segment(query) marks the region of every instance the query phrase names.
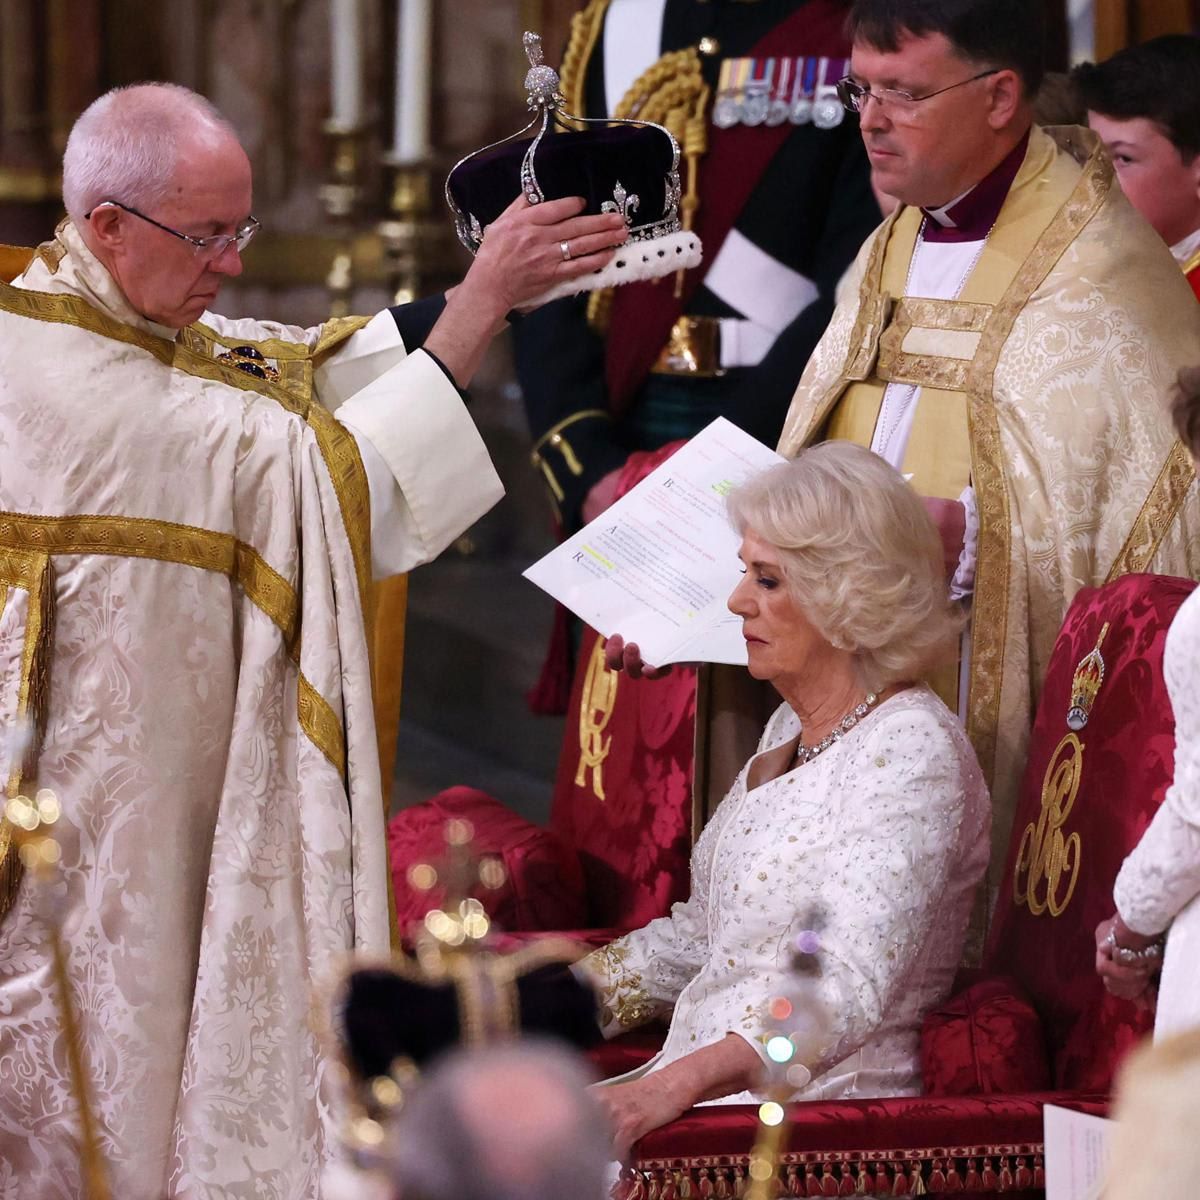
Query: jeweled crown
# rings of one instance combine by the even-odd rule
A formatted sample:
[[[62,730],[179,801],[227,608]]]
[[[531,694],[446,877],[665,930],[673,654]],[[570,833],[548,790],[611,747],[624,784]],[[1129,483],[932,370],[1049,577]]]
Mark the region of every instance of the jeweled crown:
[[[1073,677],[1070,707],[1067,716],[1067,726],[1074,731],[1079,731],[1087,724],[1095,699],[1103,682],[1106,668],[1101,652],[1101,647],[1109,628],[1107,621],[1102,627],[1095,646],[1078,664]]]
[[[680,147],[674,136],[662,125],[640,120],[583,118],[567,111],[558,73],[545,63],[541,37],[526,31],[522,42],[530,65],[525,77],[527,107],[534,116],[522,129],[461,159],[446,177],[445,194],[461,243],[473,254],[479,251],[487,225],[498,217],[519,194],[530,204],[568,196],[584,196],[587,213],[619,212],[629,229],[628,253],[622,253],[604,270],[555,291],[557,295],[663,276],[700,264],[700,239],[685,227],[680,215]]]

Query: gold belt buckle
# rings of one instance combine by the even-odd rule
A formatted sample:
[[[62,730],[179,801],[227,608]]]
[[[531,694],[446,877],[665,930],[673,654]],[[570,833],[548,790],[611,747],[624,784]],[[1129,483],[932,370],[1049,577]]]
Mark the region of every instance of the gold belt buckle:
[[[718,319],[710,317],[681,316],[672,327],[668,341],[651,369],[652,374],[698,378],[718,377],[725,374],[720,364],[720,324]]]

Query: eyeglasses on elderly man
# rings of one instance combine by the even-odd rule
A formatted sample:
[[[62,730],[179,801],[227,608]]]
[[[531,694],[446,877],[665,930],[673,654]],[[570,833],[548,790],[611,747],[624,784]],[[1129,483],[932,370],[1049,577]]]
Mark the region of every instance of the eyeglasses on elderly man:
[[[206,236],[195,236],[176,229],[151,217],[132,206],[115,200],[104,200],[95,205],[83,217],[89,221],[97,208],[110,207],[122,210],[191,245],[196,253],[217,258],[231,246],[236,246],[239,253],[243,251],[261,228],[261,222],[251,215],[238,228],[233,234],[217,234]]]

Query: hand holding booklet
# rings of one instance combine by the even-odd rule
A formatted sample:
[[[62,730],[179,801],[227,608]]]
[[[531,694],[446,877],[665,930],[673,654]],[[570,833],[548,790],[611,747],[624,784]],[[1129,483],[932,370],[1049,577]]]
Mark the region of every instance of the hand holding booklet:
[[[741,620],[725,606],[740,577],[739,537],[727,517],[725,496],[747,478],[784,459],[725,419],[719,417],[596,519],[529,568],[523,574],[605,637],[617,633],[639,646],[643,660],[654,667],[679,662],[747,663]]]

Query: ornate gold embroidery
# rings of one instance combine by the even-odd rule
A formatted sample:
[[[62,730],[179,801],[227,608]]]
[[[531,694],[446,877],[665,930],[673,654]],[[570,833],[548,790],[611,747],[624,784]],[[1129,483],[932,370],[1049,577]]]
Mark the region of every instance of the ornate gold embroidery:
[[[203,322],[197,322],[180,331],[180,337],[191,350],[216,356],[215,345],[231,349],[248,345],[259,351],[264,357],[282,362],[292,360],[302,361],[310,358],[312,353],[306,344],[274,338],[256,340],[243,337],[233,337],[222,334]]]
[[[250,347],[272,363],[271,368],[263,372],[266,382],[275,383],[306,406],[311,402],[312,367],[307,346],[275,338],[259,340],[226,338],[202,323],[198,322],[179,331],[177,344],[198,356],[235,365],[242,356],[237,351]],[[218,353],[218,347],[226,347],[233,355]],[[295,411],[294,403],[286,407]]]
[[[346,748],[340,720],[331,706],[301,672],[298,682],[298,717],[301,727],[312,743],[321,751],[340,774],[344,774],[346,767]]]
[[[364,316],[348,316],[344,317],[332,317],[324,322],[320,336],[311,354],[312,359],[319,360],[333,351],[357,332],[366,326],[372,318]]]
[[[850,382],[860,378],[861,359],[867,359],[873,365],[878,338],[889,313],[890,301],[880,295],[886,250],[895,228],[898,213],[892,213],[874,236],[859,291],[859,304],[840,371],[813,404],[796,405],[801,393],[798,389],[777,447],[780,453],[790,458],[816,438]]]
[[[284,386],[256,378],[213,357],[210,345],[206,350],[203,338],[216,336],[202,326],[192,326],[197,334],[172,342],[110,318],[76,295],[31,292],[0,283],[0,308],[28,318],[71,325],[145,350],[164,364],[192,375],[252,391],[276,401],[285,409],[303,417],[313,430],[335,488],[352,551],[368,635],[371,627],[371,599],[370,502],[365,473],[355,440],[322,406],[309,403],[311,362],[296,363],[304,371],[304,387],[300,395]],[[349,325],[338,327],[343,337],[354,331]],[[202,348],[196,350],[198,336]],[[370,318],[354,318],[363,322]]]
[[[970,360],[942,354],[914,353],[903,350],[904,340],[914,328],[952,332],[979,333],[984,329],[992,311],[992,305],[973,302],[902,298],[896,302],[890,321],[878,338],[878,359],[874,373],[882,380],[958,392],[966,388]]]
[[[897,303],[897,321],[904,320],[909,328],[915,327],[962,332],[981,333],[986,328],[994,306],[985,303],[957,300],[943,300],[920,298],[904,298]]]
[[[1061,915],[1071,901],[1078,880],[1081,851],[1080,833],[1074,832],[1064,839],[1062,828],[1070,814],[1077,795],[1083,766],[1084,748],[1076,734],[1072,732],[1064,736],[1047,766],[1041,793],[1041,810],[1037,819],[1026,827],[1020,839],[1013,880],[1014,905],[1027,907],[1036,917],[1048,910],[1053,918]],[[1062,893],[1064,875],[1068,880]]]
[[[18,584],[18,572],[30,570],[31,549],[45,552],[41,557],[57,554],[114,554],[171,562],[221,573],[239,585],[247,598],[279,628],[289,657],[300,666],[300,613],[298,597],[292,585],[270,566],[254,548],[230,535],[189,526],[140,518],[87,516],[79,517],[53,517],[0,513],[0,572]],[[332,707],[300,673],[298,701],[299,722],[305,733],[341,773],[345,768],[345,747],[340,722]]]
[[[593,952],[580,962],[581,967],[592,976],[599,993],[601,1027],[606,1028],[614,1022],[627,1029],[641,1025],[655,1016],[661,1007],[650,998],[643,986],[643,978],[639,972],[626,972],[624,965],[629,953],[628,948],[619,940]]]
[[[308,423],[314,431],[337,496],[346,533],[350,543],[369,642],[373,626],[373,600],[370,531],[370,498],[365,472],[357,444],[351,434],[322,405],[314,404],[309,408]]]
[[[12,548],[0,544],[0,581],[18,588],[29,591],[34,589],[43,566],[44,556],[37,552]]]
[[[877,376],[884,381],[909,384],[946,391],[961,392],[964,388],[970,363],[966,361],[942,356],[910,354],[901,350],[894,338],[894,326],[880,338]]]
[[[1112,185],[1112,168],[1098,143],[1070,196],[1053,217],[1018,270],[983,332],[967,382],[972,440],[972,460],[980,527],[971,636],[971,663],[967,723],[968,732],[989,786],[993,784],[1003,675],[1003,653],[1007,634],[1008,598],[1011,555],[1011,522],[1006,471],[992,389],[997,364],[1017,317],[1077,235],[1099,209]]]
[[[619,674],[606,668],[604,656],[604,640],[597,637],[586,671],[579,708],[579,733],[580,757],[575,779],[575,786],[584,787],[590,770],[592,791],[599,801],[606,800],[603,784],[603,764],[611,749],[612,735],[605,739],[603,733],[611,718],[619,683]]]
[[[1106,583],[1126,574],[1146,572],[1167,531],[1176,517],[1191,486],[1196,478],[1194,465],[1190,453],[1176,440],[1127,537],[1106,577]]]

